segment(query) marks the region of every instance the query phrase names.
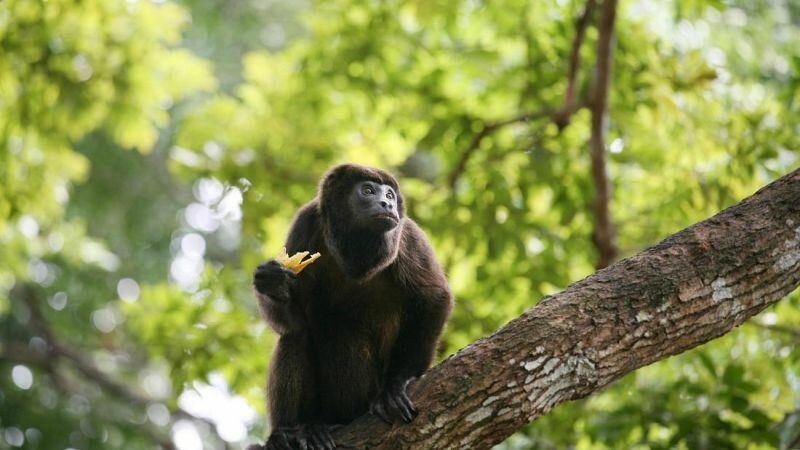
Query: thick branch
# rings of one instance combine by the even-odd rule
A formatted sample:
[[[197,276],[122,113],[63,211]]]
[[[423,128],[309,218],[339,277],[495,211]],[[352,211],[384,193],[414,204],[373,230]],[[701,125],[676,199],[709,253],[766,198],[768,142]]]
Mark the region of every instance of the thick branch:
[[[422,412],[411,425],[390,428],[368,414],[334,433],[340,448],[489,448],[560,403],[588,396],[638,368],[703,344],[724,334],[794,290],[800,283],[800,169],[769,185],[741,203],[672,236],[650,249],[613,265],[544,300],[493,334],[468,346],[428,372],[413,388],[412,397]]]
[[[606,169],[605,148],[606,133],[608,118],[608,93],[610,85],[613,56],[613,35],[617,4],[617,0],[604,0],[599,25],[599,34],[597,56],[597,78],[591,102],[591,111],[592,115],[590,145],[593,183],[595,188],[595,196],[593,202],[593,209],[595,224],[592,239],[598,251],[598,261],[595,267],[599,269],[607,266],[618,257],[618,249],[616,243],[616,232],[610,213],[611,188]]]

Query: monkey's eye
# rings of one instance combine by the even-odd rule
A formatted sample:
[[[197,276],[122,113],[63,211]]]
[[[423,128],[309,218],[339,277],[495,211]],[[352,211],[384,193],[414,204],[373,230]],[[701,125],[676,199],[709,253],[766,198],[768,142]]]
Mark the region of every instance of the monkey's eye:
[[[395,194],[391,191],[388,191],[386,195],[388,199],[393,199],[395,198]]]
[[[362,189],[362,194],[367,195],[372,195],[375,193],[374,189],[370,186],[364,186]]]

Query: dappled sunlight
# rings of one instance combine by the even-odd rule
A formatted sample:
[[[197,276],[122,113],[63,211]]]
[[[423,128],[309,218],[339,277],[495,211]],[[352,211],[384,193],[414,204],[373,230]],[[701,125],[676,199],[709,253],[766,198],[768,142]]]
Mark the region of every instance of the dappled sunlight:
[[[218,373],[212,373],[209,378],[210,384],[194,382],[192,388],[181,393],[178,399],[179,405],[193,415],[211,420],[215,425],[220,437],[229,442],[241,442],[248,436],[248,429],[256,418],[255,410],[241,397],[231,394],[229,388],[222,375]]]

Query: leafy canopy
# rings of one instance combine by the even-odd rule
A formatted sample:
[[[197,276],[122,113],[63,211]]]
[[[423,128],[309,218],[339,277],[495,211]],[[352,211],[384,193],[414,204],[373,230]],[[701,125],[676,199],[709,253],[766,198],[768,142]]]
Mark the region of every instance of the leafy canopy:
[[[314,196],[318,177],[332,164],[349,161],[389,168],[400,175],[410,215],[424,227],[448,273],[458,302],[444,338],[442,357],[487,334],[544,297],[591,273],[598,257],[591,241],[593,188],[588,148],[590,112],[581,107],[563,129],[547,117],[517,121],[520,116],[561,108],[567,86],[567,64],[584,1],[530,2],[328,0],[314,3],[200,0],[158,2],[103,0],[7,0],[0,3],[0,258],[0,322],[3,326],[0,426],[9,445],[21,434],[30,448],[147,448],[185,425],[175,421],[188,404],[186,393],[201,392],[210,383],[243,397],[261,414],[267,358],[275,338],[260,321],[249,289],[251,269],[280,250],[294,210]],[[621,2],[616,32],[606,154],[613,191],[611,209],[623,255],[629,255],[732,204],[798,164],[799,9],[789,1]],[[800,321],[797,294],[761,316],[762,326],[749,325],[702,348],[640,370],[593,398],[563,406],[511,437],[501,448],[775,448],[798,437],[796,330],[784,327]],[[86,354],[107,376],[148,397],[148,405],[136,405],[81,375],[75,364],[57,357],[52,364],[12,358],[20,344],[31,356],[41,351],[43,336],[26,296],[33,296],[53,334]],[[209,446],[264,435],[263,422],[247,412],[233,425],[208,412],[213,428],[197,422],[197,436]],[[591,25],[580,50],[578,102],[587,103],[595,76],[597,28]]]

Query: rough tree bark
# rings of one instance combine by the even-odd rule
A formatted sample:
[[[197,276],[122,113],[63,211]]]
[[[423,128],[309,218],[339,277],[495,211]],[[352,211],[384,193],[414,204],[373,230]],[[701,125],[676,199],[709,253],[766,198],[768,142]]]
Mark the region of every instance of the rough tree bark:
[[[487,448],[504,440],[513,432],[563,402],[586,397],[633,370],[697,346],[722,335],[793,291],[800,283],[800,169],[763,188],[753,196],[711,218],[690,227],[639,254],[608,267],[546,299],[487,338],[479,340],[427,372],[412,389],[412,397],[421,412],[412,424],[389,427],[368,414],[333,434],[340,448],[422,449]]]

